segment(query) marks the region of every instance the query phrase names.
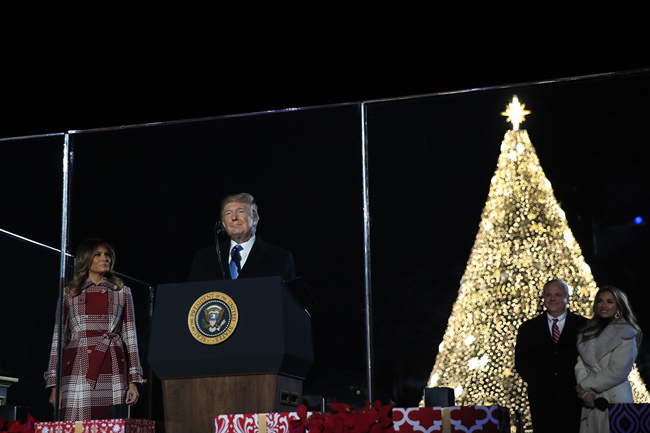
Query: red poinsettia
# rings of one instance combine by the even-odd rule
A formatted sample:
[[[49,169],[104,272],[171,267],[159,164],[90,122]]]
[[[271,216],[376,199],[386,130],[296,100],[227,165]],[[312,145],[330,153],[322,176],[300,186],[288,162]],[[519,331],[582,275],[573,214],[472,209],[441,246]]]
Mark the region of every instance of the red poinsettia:
[[[345,425],[344,421],[341,417],[333,416],[328,414],[324,417],[323,428],[323,433],[349,433],[350,429]]]
[[[327,406],[329,406],[335,411],[337,415],[341,414],[344,415],[349,414],[356,413],[356,410],[354,409],[349,405],[344,403],[336,402],[336,400],[332,403],[328,403]]]
[[[9,422],[0,416],[0,432],[13,433],[35,433],[35,427],[36,419],[29,414],[26,421],[17,420]]]
[[[382,406],[378,400],[375,405],[371,405],[371,403],[367,402],[365,407],[361,412],[355,424],[354,433],[394,433],[394,429],[390,415],[391,411],[394,406],[393,404]]]
[[[323,426],[325,419],[320,413],[312,413],[309,417],[308,415],[306,406],[303,403],[297,410],[297,414],[300,419],[290,421],[290,433],[304,433],[307,429],[311,433],[321,433],[323,430]]]
[[[327,433],[349,433],[353,430],[358,414],[356,410],[347,404],[334,401],[335,402],[326,404],[336,412],[333,416],[326,416],[326,428],[331,427]]]
[[[323,415],[315,413],[308,417],[305,405],[301,405],[297,411],[299,419],[290,421],[291,433],[305,433],[306,430],[310,433],[395,433],[390,415],[393,405],[382,406],[378,401],[373,405],[368,402],[362,411],[358,412],[347,404],[335,402],[328,404],[335,412],[334,414],[327,413]]]

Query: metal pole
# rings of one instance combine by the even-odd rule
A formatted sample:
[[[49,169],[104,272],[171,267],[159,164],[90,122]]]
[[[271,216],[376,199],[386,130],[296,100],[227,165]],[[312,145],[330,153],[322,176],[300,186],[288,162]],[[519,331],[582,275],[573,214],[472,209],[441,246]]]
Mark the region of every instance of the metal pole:
[[[366,129],[367,125],[366,118],[367,117],[365,104],[361,102],[361,126],[362,148],[362,171],[363,193],[364,227],[364,253],[365,287],[365,309],[366,331],[366,357],[367,379],[367,391],[368,401],[373,402],[374,398],[373,358],[372,307],[371,274],[370,233],[370,214],[369,191],[369,181],[368,174],[369,170],[368,159],[368,146]]]
[[[63,183],[62,206],[61,231],[60,267],[59,284],[59,312],[58,317],[57,366],[56,385],[54,415],[54,420],[60,420],[59,408],[60,404],[61,378],[63,349],[62,346],[62,331],[64,316],[64,290],[66,286],[66,274],[68,255],[67,256],[68,244],[68,230],[69,198],[69,186],[71,169],[73,157],[69,140],[69,134],[64,134],[63,162]]]

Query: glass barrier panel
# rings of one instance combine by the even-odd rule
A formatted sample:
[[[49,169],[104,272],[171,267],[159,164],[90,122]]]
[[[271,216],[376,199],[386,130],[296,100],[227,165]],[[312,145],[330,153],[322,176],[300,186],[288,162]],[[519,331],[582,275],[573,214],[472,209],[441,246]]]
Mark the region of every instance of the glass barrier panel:
[[[3,294],[0,302],[3,331],[0,335],[0,376],[12,377],[19,380],[7,389],[6,405],[28,407],[33,415],[40,420],[52,418],[52,407],[49,403],[43,376],[48,362],[55,316],[55,308],[59,290],[61,254],[58,247],[61,241],[61,226],[63,179],[64,134],[0,139],[0,204],[0,284]]]
[[[626,288],[641,318],[648,315],[647,264],[650,241],[646,222],[634,218],[650,216],[650,150],[645,129],[650,111],[650,73],[633,72],[571,79],[366,103],[369,162],[374,345],[374,373],[378,398],[406,407],[417,406],[429,381],[450,316],[472,253],[506,132],[514,127],[503,114],[515,95],[529,112],[519,130],[526,130],[548,180],[598,285],[612,284]],[[649,375],[647,343],[643,345],[637,364],[647,383]],[[476,360],[486,359],[477,350]],[[480,314],[466,309],[461,314]]]
[[[219,203],[224,196],[245,191],[253,194],[259,207],[258,238],[293,252],[298,272],[319,303],[317,310],[311,312],[315,362],[304,384],[304,394],[331,396],[343,391],[340,401],[357,400],[363,405],[363,396],[356,392],[365,388],[364,279],[363,214],[360,103],[337,106],[196,120],[73,133],[69,138],[75,154],[71,193],[70,244],[74,247],[86,237],[97,236],[105,238],[117,249],[116,270],[155,284],[186,282],[195,252],[215,243],[214,228],[219,218]]]
[[[25,407],[39,421],[53,420],[53,406],[48,402],[49,393],[45,388],[44,373],[48,367],[54,327],[56,308],[59,292],[60,250],[49,246],[4,232],[0,232],[0,251],[3,251],[2,268],[9,271],[0,273],[0,282],[4,288],[2,298],[2,323],[6,330],[0,334],[0,376],[15,378],[17,382],[8,388],[6,405]],[[153,287],[149,284],[125,275],[119,275],[132,290],[138,329],[140,354],[142,359],[145,378],[149,379],[140,389],[141,399],[132,412],[133,417],[151,418],[152,409],[151,402],[152,372],[146,361],[150,328],[153,296]],[[73,271],[74,257],[70,256],[66,279],[70,279]]]
[[[2,187],[0,191],[0,229],[49,245],[59,245],[61,240],[62,191],[63,181],[62,177],[64,150],[64,134],[59,134],[5,139],[0,139],[0,180]]]
[[[53,407],[48,401],[49,395],[45,388],[44,374],[48,366],[54,326],[56,305],[59,292],[59,280],[61,255],[58,249],[4,232],[0,232],[0,249],[2,253],[0,283],[2,287],[1,320],[3,330],[0,334],[0,376],[15,378],[19,381],[8,388],[6,405],[29,407],[29,413],[39,420],[51,420],[53,415]]]
[[[512,126],[502,114],[515,94],[530,112],[519,128],[526,131],[578,246],[598,285],[611,284],[625,287],[640,317],[649,303],[643,285],[647,281],[648,235],[646,219],[650,200],[649,149],[642,126],[649,115],[650,77],[647,72],[631,72],[364,103],[352,104],[97,130],[70,132],[70,145],[74,155],[70,195],[70,253],[87,237],[103,237],[117,249],[116,268],[134,291],[144,373],[151,379],[139,410],[147,413],[162,405],[159,384],[145,361],[156,285],[186,281],[195,252],[215,242],[214,228],[219,218],[219,202],[225,195],[245,191],[254,195],[259,206],[259,239],[292,251],[297,269],[319,304],[311,313],[316,361],[304,384],[304,395],[362,405],[367,397],[366,369],[364,192],[362,166],[368,166],[371,278],[373,310],[373,398],[405,407],[417,406],[430,377],[478,233],[502,144]],[[4,337],[0,358],[0,372],[20,375],[20,386],[12,387],[14,403],[28,405],[45,420],[49,411],[41,377],[49,355],[59,276],[60,252],[46,245],[58,245],[61,239],[63,135],[2,140],[4,179],[0,233],[4,254],[1,281],[8,287],[26,287],[3,294],[3,305],[29,305],[28,309],[13,308],[4,324],[24,323],[19,332]],[[645,382],[649,376],[647,343],[643,345],[636,363]],[[366,115],[367,160],[362,161],[362,113]],[[38,320],[26,324],[33,311]],[[30,360],[20,364],[25,351]]]

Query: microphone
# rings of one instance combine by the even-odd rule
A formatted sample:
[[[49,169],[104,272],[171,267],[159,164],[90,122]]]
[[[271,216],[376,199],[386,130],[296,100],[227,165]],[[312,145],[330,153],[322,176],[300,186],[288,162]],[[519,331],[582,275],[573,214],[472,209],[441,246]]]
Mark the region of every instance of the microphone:
[[[609,401],[606,399],[602,397],[600,397],[595,399],[595,407],[600,410],[602,411],[606,411],[607,410],[609,405]]]
[[[215,225],[214,230],[215,235],[217,236],[224,233],[225,232],[225,228],[220,220],[218,220]]]
[[[224,267],[222,261],[222,256],[221,251],[219,245],[219,235],[225,232],[225,228],[222,223],[222,222],[218,220],[215,225],[214,228],[215,246],[216,250],[217,260],[221,274],[223,280],[226,280]]]

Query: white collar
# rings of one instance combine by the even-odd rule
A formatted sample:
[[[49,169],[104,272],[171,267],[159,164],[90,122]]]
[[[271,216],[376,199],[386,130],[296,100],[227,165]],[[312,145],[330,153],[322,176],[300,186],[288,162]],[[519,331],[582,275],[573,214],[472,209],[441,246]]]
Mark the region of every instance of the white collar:
[[[242,250],[240,251],[241,259],[241,266],[243,267],[252,248],[255,241],[255,233],[251,238],[244,242],[240,244],[231,239],[230,243],[230,247],[229,252],[237,245],[242,245]],[[229,263],[231,258],[229,253]]]
[[[568,309],[567,309],[560,315],[556,317],[554,317],[550,314],[547,311],[547,318],[549,322],[551,322],[555,319],[558,319],[558,322],[561,322],[565,320],[568,312]]]

